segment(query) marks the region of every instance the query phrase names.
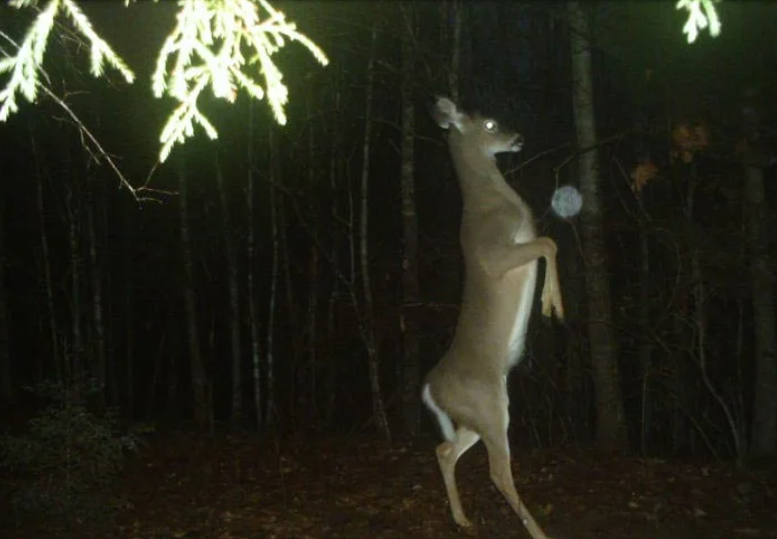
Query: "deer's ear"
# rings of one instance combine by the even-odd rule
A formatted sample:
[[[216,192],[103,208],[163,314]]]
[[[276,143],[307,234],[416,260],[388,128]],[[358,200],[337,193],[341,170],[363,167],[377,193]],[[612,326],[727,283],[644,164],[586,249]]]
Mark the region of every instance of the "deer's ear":
[[[438,125],[443,129],[447,129],[452,125],[456,126],[460,131],[461,127],[462,114],[458,110],[456,105],[451,100],[446,97],[437,97],[436,102],[431,112],[433,117]]]

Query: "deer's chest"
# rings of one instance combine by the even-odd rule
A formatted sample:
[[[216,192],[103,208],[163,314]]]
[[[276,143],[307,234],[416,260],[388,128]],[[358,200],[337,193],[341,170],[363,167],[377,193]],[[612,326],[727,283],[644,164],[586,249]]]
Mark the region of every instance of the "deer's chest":
[[[512,319],[512,325],[508,341],[507,358],[507,364],[510,368],[519,361],[524,351],[526,334],[532,307],[536,283],[537,261],[534,260],[505,276],[510,292],[511,299],[514,303],[509,312]],[[512,243],[517,247],[535,240],[537,236],[532,216],[530,211],[523,203],[520,214],[525,218],[518,222],[512,236]]]

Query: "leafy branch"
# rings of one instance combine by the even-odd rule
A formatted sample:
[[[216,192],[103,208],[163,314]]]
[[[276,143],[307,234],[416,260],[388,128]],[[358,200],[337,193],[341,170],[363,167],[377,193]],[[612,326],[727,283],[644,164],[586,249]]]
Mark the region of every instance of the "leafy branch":
[[[693,43],[698,36],[700,30],[703,30],[709,26],[710,36],[717,37],[720,33],[722,25],[714,5],[721,0],[677,0],[676,9],[680,10],[684,9],[688,11],[688,19],[682,30],[687,36],[688,43]]]
[[[128,83],[133,83],[135,76],[126,64],[94,30],[89,20],[73,0],[50,0],[46,7],[41,11],[27,32],[15,56],[8,55],[0,60],[0,74],[11,72],[11,77],[6,87],[0,90],[0,122],[5,121],[10,115],[18,110],[17,94],[21,94],[28,102],[32,103],[36,100],[40,74],[44,55],[48,42],[48,38],[58,13],[62,10],[70,18],[76,29],[89,41],[91,62],[90,71],[96,77],[102,76],[105,61],[120,72]],[[10,5],[17,9],[36,5],[36,0],[11,0]],[[12,41],[4,34],[7,40]]]
[[[179,103],[168,118],[161,132],[159,161],[163,162],[169,155],[174,145],[194,135],[195,126],[199,125],[212,140],[218,137],[217,129],[198,107],[203,91],[209,87],[213,96],[233,103],[240,88],[244,90],[253,98],[262,100],[266,95],[277,122],[283,125],[287,122],[284,108],[288,101],[288,89],[283,81],[283,74],[271,58],[289,41],[298,42],[308,49],[320,64],[327,65],[328,59],[322,50],[265,0],[177,0],[179,8],[176,25],[165,40],[157,58],[156,69],[152,77],[152,88],[155,98],[171,97]],[[88,43],[90,54],[90,71],[96,78],[103,74],[106,63],[116,69],[130,85],[136,77],[131,69],[95,31],[75,0],[49,0],[39,12],[14,55],[0,49],[0,75],[11,73],[6,86],[0,90],[0,123],[18,110],[18,95],[33,104],[37,96],[45,51],[56,17],[62,12]],[[10,6],[16,8],[37,8],[38,0],[11,0]],[[10,37],[0,31],[0,36],[13,43]],[[125,0],[126,7],[134,0]]]
[[[322,50],[308,38],[297,30],[295,25],[286,21],[283,13],[276,10],[265,0],[220,0],[182,0],[175,29],[166,38],[158,57],[156,70],[152,77],[152,89],[156,97],[167,95],[177,100],[179,105],[170,116],[162,132],[160,160],[164,161],[174,144],[193,134],[195,124],[199,124],[211,139],[217,138],[217,131],[197,107],[200,94],[209,86],[214,97],[233,102],[240,87],[258,101],[266,95],[277,121],[283,126],[286,122],[284,107],[288,101],[288,90],[283,82],[282,73],[270,58],[285,45],[285,39],[299,42],[309,50],[320,64],[326,65],[328,60]],[[257,63],[264,80],[264,86],[253,78],[247,67]],[[168,64],[172,59],[173,67],[168,70]],[[260,7],[265,16],[260,18]],[[246,52],[252,54],[247,61]]]

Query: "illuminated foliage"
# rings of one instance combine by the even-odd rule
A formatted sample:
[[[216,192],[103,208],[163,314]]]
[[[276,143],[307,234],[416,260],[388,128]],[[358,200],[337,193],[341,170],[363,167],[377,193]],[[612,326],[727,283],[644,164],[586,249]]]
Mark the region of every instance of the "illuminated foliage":
[[[265,0],[178,0],[177,22],[160,49],[151,87],[156,97],[170,96],[179,103],[168,118],[160,137],[160,161],[164,161],[176,143],[182,143],[194,134],[195,124],[200,126],[211,139],[217,138],[217,130],[197,106],[203,91],[208,87],[214,97],[233,102],[239,89],[244,89],[252,98],[261,99],[266,96],[278,123],[286,124],[284,108],[288,101],[288,90],[283,81],[282,73],[271,59],[289,41],[295,41],[305,46],[322,66],[329,62],[322,50]],[[58,15],[63,12],[88,42],[91,60],[91,74],[101,76],[105,62],[119,71],[128,83],[133,83],[134,75],[127,65],[93,29],[88,19],[78,7],[76,0],[49,0],[36,17],[19,46],[2,31],[0,36],[17,48],[17,53],[0,59],[0,74],[10,73],[10,80],[0,92],[0,122],[18,110],[17,98],[20,94],[31,103],[35,101],[40,80],[42,63],[50,32]],[[12,0],[10,5],[16,9],[35,6],[38,0]]]
[[[703,30],[709,26],[710,33],[713,37],[717,37],[720,33],[722,25],[714,5],[721,0],[679,0],[676,4],[676,9],[680,10],[684,9],[688,11],[688,19],[682,31],[687,35],[688,43],[693,43],[698,36],[700,30]]]
[[[161,160],[165,159],[174,143],[181,142],[193,133],[193,123],[199,123],[211,138],[216,138],[217,132],[197,108],[198,97],[207,86],[215,97],[233,102],[239,86],[253,98],[262,99],[266,94],[277,121],[283,125],[286,121],[284,106],[288,100],[288,91],[282,80],[282,74],[270,57],[283,47],[286,39],[297,41],[306,47],[323,66],[329,62],[321,49],[305,36],[297,31],[294,24],[286,22],[284,14],[276,10],[266,1],[238,0],[181,0],[176,28],[168,36],[159,54],[156,70],[152,78],[155,96],[169,95],[180,103],[168,120],[160,139],[162,143]],[[264,87],[254,79],[248,68],[255,65],[264,79]],[[172,56],[175,60],[172,69],[167,68]],[[259,5],[266,16],[260,18]]]
[[[11,78],[5,87],[0,92],[0,121],[5,121],[10,115],[18,110],[16,99],[18,92],[31,103],[36,99],[40,71],[49,35],[57,15],[62,12],[71,19],[74,27],[88,40],[90,48],[91,73],[98,78],[103,72],[103,63],[107,62],[121,73],[127,82],[132,83],[134,79],[134,74],[108,44],[97,35],[88,19],[73,0],[51,0],[37,17],[27,32],[15,56],[8,56],[0,59],[0,74],[11,72]],[[10,5],[16,8],[30,7],[37,2],[33,0],[11,0]],[[11,38],[0,31],[1,36],[13,44]]]

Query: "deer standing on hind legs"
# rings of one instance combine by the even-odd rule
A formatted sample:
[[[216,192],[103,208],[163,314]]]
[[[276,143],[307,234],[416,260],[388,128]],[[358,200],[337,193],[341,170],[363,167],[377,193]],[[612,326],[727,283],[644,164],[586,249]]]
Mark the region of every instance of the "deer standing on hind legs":
[[[516,490],[511,468],[508,428],[509,424],[507,374],[521,359],[535,291],[538,258],[545,257],[545,275],[541,299],[543,315],[549,317],[553,312],[562,321],[563,309],[555,256],[558,248],[552,238],[536,236],[532,213],[528,206],[506,182],[496,163],[496,153],[520,151],[523,139],[521,135],[500,126],[495,120],[463,113],[448,98],[438,98],[434,112],[437,123],[449,132],[448,141],[462,193],[463,209],[460,237],[465,263],[465,281],[458,323],[453,341],[445,355],[427,376],[422,387],[423,402],[434,413],[446,440],[436,450],[453,518],[465,531],[474,529],[462,510],[455,479],[455,467],[459,458],[481,438],[488,451],[490,477],[534,539],[548,539],[522,502]]]

